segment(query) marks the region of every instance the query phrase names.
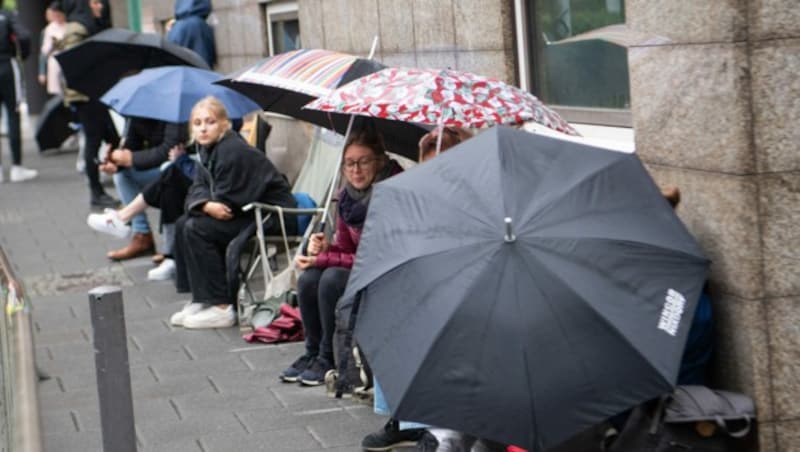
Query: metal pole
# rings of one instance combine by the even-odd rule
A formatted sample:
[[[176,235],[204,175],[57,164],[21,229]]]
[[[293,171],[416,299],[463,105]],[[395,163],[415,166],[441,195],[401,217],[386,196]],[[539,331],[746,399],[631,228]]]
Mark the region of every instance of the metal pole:
[[[5,397],[3,401],[6,418],[6,445],[12,450],[39,452],[43,450],[42,441],[42,432],[33,341],[30,314],[30,306],[3,250],[0,248],[0,303],[3,309],[3,318],[0,322],[2,349],[3,382],[5,387]]]
[[[136,442],[126,334],[122,294],[119,287],[103,286],[89,291],[89,299],[95,356],[95,360],[103,442],[103,451],[108,452],[137,452]]]

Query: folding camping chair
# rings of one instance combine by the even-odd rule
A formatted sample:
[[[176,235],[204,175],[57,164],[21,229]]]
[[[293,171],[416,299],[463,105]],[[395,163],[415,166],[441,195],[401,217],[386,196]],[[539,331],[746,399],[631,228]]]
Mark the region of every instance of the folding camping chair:
[[[332,195],[331,185],[339,168],[344,140],[342,136],[321,128],[316,128],[309,147],[309,153],[299,173],[292,190],[298,202],[298,208],[293,209],[261,203],[251,203],[242,208],[246,211],[254,210],[256,218],[256,240],[244,266],[240,266],[240,284],[237,294],[238,316],[241,329],[246,330],[251,326],[256,305],[295,287],[296,281],[293,258],[301,250],[301,246],[324,218],[330,219],[330,212],[325,212],[324,206],[328,205],[328,197]],[[275,215],[281,225],[282,235],[277,237],[266,236],[263,227],[264,223]],[[285,225],[287,221],[298,221],[297,235],[287,235]],[[309,197],[314,203],[308,203]],[[285,256],[285,261],[278,256]]]

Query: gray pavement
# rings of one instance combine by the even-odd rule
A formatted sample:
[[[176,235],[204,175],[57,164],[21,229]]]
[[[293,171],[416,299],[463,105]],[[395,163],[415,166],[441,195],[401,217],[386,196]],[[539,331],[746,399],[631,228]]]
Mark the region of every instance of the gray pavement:
[[[30,126],[26,127],[24,165],[40,170],[39,179],[22,183],[9,183],[7,141],[2,140],[6,182],[0,185],[0,243],[27,288],[32,304],[38,367],[52,378],[40,383],[40,397],[46,450],[52,452],[80,452],[101,450],[101,434],[87,290],[100,285],[118,285],[123,291],[138,448],[143,451],[356,451],[363,435],[382,426],[386,419],[372,413],[371,407],[360,402],[328,399],[323,388],[308,388],[280,383],[276,375],[302,352],[302,344],[250,345],[242,340],[238,327],[219,330],[191,331],[170,327],[166,319],[183,305],[187,297],[176,293],[171,282],[147,282],[145,273],[153,266],[147,257],[114,264],[105,258],[106,251],[122,246],[125,242],[91,231],[84,222],[89,211],[88,192],[84,176],[75,171],[76,152],[57,152],[40,155],[30,137]],[[151,212],[151,224],[157,224],[155,213]]]

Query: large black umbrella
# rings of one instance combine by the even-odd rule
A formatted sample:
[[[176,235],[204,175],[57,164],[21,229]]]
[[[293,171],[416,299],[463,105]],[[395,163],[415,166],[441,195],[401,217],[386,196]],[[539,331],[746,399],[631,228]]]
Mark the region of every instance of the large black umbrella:
[[[482,133],[431,161],[376,185],[346,296],[359,295],[360,307],[355,335],[370,363],[396,418],[457,429],[477,436],[540,450],[557,444],[580,431],[646,400],[672,390],[689,328],[709,264],[694,239],[669,206],[637,157],[501,127]]]
[[[55,55],[61,67],[68,86],[93,98],[98,98],[110,88],[126,74],[146,68],[173,65],[186,65],[205,69],[209,69],[203,58],[191,50],[169,42],[161,36],[153,33],[140,33],[118,28],[111,28],[94,35],[79,44]]]
[[[249,67],[229,75],[217,83],[237,91],[252,99],[265,110],[282,114],[333,130],[343,135],[347,132],[349,116],[304,109],[302,107],[320,96],[329,94],[332,89],[387,67],[375,61],[359,58],[348,54],[320,49],[300,49],[277,55],[260,61]],[[368,124],[377,128],[385,139],[388,150],[416,161],[418,154],[418,141],[428,130],[412,123],[374,118],[356,117],[354,124],[355,129],[364,127]]]
[[[52,98],[46,102],[38,118],[35,131],[35,138],[41,152],[48,149],[58,148],[70,135],[76,132],[70,126],[70,122],[76,122],[75,115],[68,108],[64,106],[63,97],[59,95]]]

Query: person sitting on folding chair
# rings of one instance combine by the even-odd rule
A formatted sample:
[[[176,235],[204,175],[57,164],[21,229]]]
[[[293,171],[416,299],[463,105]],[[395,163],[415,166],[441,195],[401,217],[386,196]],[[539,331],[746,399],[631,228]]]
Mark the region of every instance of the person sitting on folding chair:
[[[186,198],[186,212],[176,223],[176,238],[174,250],[177,271],[176,286],[179,292],[192,291],[192,300],[170,318],[170,324],[187,328],[217,328],[233,326],[236,322],[235,293],[239,281],[229,281],[226,259],[228,245],[243,230],[252,226],[255,221],[253,212],[243,212],[242,207],[255,201],[290,208],[297,206],[286,179],[261,152],[248,145],[240,135],[233,131],[224,105],[215,97],[206,97],[197,103],[192,110],[190,121],[192,137],[200,147],[201,164],[197,167],[194,181]],[[276,218],[271,216],[265,223],[266,232],[274,234],[281,229]],[[290,222],[285,225],[293,234],[296,229]]]
[[[352,267],[371,196],[373,184],[402,171],[401,165],[387,157],[382,137],[375,132],[365,130],[352,133],[345,145],[342,167],[345,183],[344,189],[340,192],[335,240],[330,244],[323,233],[315,233],[309,240],[307,255],[298,255],[295,261],[298,268],[305,270],[298,280],[298,300],[305,333],[306,352],[279,375],[282,381],[289,382],[300,382],[304,385],[315,386],[323,384],[326,372],[334,368],[333,343],[336,304],[343,293]]]

